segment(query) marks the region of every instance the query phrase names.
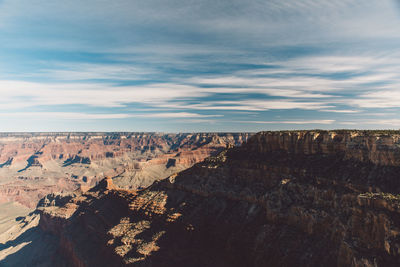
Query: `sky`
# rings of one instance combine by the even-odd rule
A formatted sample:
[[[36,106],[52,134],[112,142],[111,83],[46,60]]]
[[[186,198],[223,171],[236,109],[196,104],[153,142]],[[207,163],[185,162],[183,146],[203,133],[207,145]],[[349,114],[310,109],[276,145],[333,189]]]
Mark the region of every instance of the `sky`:
[[[0,0],[0,131],[144,131],[167,132],[248,131],[302,129],[400,129],[400,1],[392,0],[201,0],[4,0]]]

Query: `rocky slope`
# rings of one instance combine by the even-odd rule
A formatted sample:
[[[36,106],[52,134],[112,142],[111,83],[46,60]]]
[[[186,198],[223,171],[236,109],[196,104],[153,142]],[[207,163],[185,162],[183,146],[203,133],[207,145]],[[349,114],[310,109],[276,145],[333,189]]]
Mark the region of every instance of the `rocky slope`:
[[[246,141],[250,134],[199,133],[193,134],[127,133],[0,133],[0,203],[15,201],[32,208],[36,206],[38,200],[49,193],[56,192],[70,192],[78,188],[90,188],[107,175],[115,177],[115,181],[120,187],[134,189],[148,186],[156,179],[162,179],[174,173],[187,168],[209,156],[214,155],[229,145],[239,145]]]
[[[40,224],[41,229],[58,237],[59,241],[57,259],[63,258],[65,266],[305,266],[400,266],[400,209],[399,162],[400,142],[399,133],[347,131],[326,132],[322,131],[303,132],[266,132],[255,135],[244,146],[227,150],[167,179],[155,183],[147,189],[135,191],[117,189],[110,179],[104,180],[96,187],[85,193],[78,192],[66,197],[49,196],[38,209],[41,215]]]

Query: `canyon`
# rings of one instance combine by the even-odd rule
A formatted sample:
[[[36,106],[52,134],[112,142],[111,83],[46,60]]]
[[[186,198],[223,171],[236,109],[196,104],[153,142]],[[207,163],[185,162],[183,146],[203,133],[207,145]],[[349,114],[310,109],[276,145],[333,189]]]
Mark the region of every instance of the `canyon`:
[[[247,140],[250,134],[199,133],[193,134],[130,133],[0,133],[0,203],[16,202],[33,209],[39,200],[48,194],[56,192],[70,192],[80,188],[84,190],[92,187],[107,175],[113,177],[116,184],[123,188],[135,189],[149,186],[157,179],[161,179],[187,168],[209,156],[217,153],[229,145],[239,145]]]
[[[164,178],[187,168],[209,156],[214,155],[229,146],[241,145],[252,134],[242,133],[182,133],[178,134],[117,132],[113,133],[75,133],[66,133],[0,133],[0,266],[53,266],[48,262],[55,251],[54,237],[45,234],[38,227],[40,216],[35,213],[31,213],[36,207],[40,199],[47,199],[47,195],[67,195],[76,190],[85,191],[96,185],[100,180],[107,176],[112,177],[119,188],[136,189],[147,187],[155,181]]]
[[[44,242],[35,243],[52,245],[46,256],[35,258],[37,266],[258,266],[400,266],[400,131],[319,131],[295,131],[261,132],[252,136],[240,146],[228,145],[187,169],[169,174],[163,179],[153,179],[150,186],[130,187],[118,180],[118,176],[109,175],[89,189],[78,187],[74,192],[52,193],[41,199],[36,210],[28,216],[18,219],[21,224],[29,225],[34,221],[36,226],[35,231],[41,231]],[[18,251],[5,258],[5,263],[17,263],[21,266],[20,256],[29,254],[34,245],[27,245],[24,252]],[[29,239],[30,234],[22,234],[21,240]],[[9,250],[12,244],[5,244]],[[168,165],[169,159],[162,162]]]

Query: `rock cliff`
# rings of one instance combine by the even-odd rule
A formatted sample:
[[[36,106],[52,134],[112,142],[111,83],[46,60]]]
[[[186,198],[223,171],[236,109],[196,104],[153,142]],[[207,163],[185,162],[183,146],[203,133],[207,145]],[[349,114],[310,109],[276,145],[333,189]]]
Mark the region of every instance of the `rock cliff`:
[[[242,133],[206,133],[184,134],[138,133],[0,133],[0,202],[6,202],[15,201],[32,208],[36,206],[38,200],[49,193],[58,192],[70,192],[78,188],[89,188],[93,186],[106,176],[112,176],[116,184],[121,187],[134,189],[149,186],[154,180],[164,178],[174,173],[187,168],[209,156],[218,153],[228,145],[239,145],[246,141],[250,134]],[[174,162],[173,166],[167,162]]]
[[[318,266],[400,266],[400,188],[399,133],[347,131],[302,131],[298,132],[263,132],[254,136],[243,146],[226,150],[195,165],[191,168],[157,182],[143,190],[119,190],[107,180],[85,193],[77,193],[40,206],[37,210],[41,213],[40,228],[60,238],[58,253],[71,266]]]

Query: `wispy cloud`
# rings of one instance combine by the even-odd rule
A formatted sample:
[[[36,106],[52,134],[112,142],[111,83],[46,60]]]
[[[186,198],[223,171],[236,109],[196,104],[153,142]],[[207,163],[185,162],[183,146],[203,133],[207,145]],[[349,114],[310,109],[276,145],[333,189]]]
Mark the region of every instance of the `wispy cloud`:
[[[5,118],[37,118],[44,119],[48,118],[55,119],[81,120],[90,120],[95,119],[93,120],[104,119],[122,119],[131,117],[127,114],[95,114],[76,112],[19,112],[10,112],[8,113],[0,113],[0,117]]]
[[[206,94],[200,90],[190,90],[194,88],[182,85],[157,84],[137,87],[133,86],[120,86],[112,84],[100,83],[42,83],[11,81],[0,81],[0,93],[3,97],[0,101],[0,109],[4,109],[47,105],[51,106],[58,105],[85,105],[103,107],[121,107],[125,104],[135,102],[156,104],[165,102],[172,99],[184,99],[184,98],[205,96]]]
[[[384,128],[399,129],[400,127],[400,119],[364,119],[366,120],[352,121],[347,121],[341,122],[341,124],[346,125],[367,125],[368,127],[377,128],[386,127]]]
[[[362,111],[358,110],[337,110],[327,109],[323,109],[325,110],[321,110],[319,111],[325,112],[340,113],[359,113]]]
[[[400,85],[399,83],[395,88],[386,89],[380,90],[376,92],[370,92],[362,94],[357,98],[350,101],[350,104],[364,108],[389,108],[400,107],[400,87],[396,87]]]
[[[59,64],[54,65],[52,69],[43,69],[39,71],[41,72],[35,74],[36,77],[47,76],[45,77],[50,77],[55,80],[64,81],[69,81],[73,80],[77,81],[82,80],[117,80],[121,81],[128,80],[141,80],[146,79],[146,76],[153,74],[154,70],[146,69],[142,67],[133,66],[129,64],[115,64],[73,63],[65,64],[67,63]]]
[[[140,114],[130,115],[133,117],[152,118],[200,118],[223,117],[223,115],[205,115],[194,113],[182,112],[178,112],[176,113],[158,113],[144,114]]]
[[[332,124],[336,121],[334,120],[295,120],[291,121],[240,121],[241,123],[260,124],[291,124],[296,125],[315,124]]]
[[[222,117],[222,115],[204,115],[193,113],[182,112],[174,113],[162,113],[140,114],[132,114],[124,113],[114,114],[106,113],[108,114],[94,113],[70,112],[4,112],[0,113],[0,117],[11,118],[42,118],[64,119],[73,120],[88,120],[95,119],[93,120],[104,119],[115,119],[138,118],[160,118],[165,119],[174,118],[172,119],[181,118],[203,118]]]
[[[210,126],[241,131],[240,125],[251,124],[254,130],[275,125],[320,125],[330,127],[348,125],[374,127],[374,122],[391,127],[397,123],[396,118],[400,111],[400,31],[400,13],[393,1],[316,0],[227,1],[161,1],[157,0],[139,1],[49,1],[5,0],[0,2],[0,116],[3,122],[8,116],[18,123],[31,116],[39,116],[44,120],[57,119],[77,121],[125,120],[157,130],[161,127],[170,127],[174,130],[175,124],[185,131],[185,123],[211,130]],[[159,123],[168,119],[168,126]]]

